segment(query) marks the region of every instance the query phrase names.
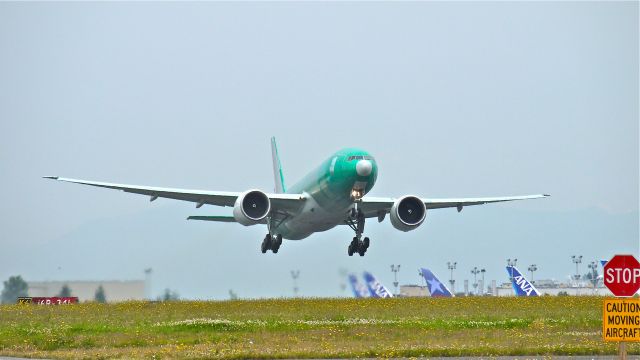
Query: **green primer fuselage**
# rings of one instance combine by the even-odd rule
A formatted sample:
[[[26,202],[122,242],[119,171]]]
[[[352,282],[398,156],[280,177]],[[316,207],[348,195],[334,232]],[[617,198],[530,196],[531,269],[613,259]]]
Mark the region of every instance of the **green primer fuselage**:
[[[344,223],[349,210],[353,205],[352,190],[361,191],[361,196],[369,192],[375,184],[378,170],[375,159],[365,151],[353,148],[339,150],[296,184],[287,189],[286,193],[297,194],[304,194],[306,201],[299,214],[282,222],[275,227],[271,232],[282,234],[283,238],[295,240],[302,239],[315,232],[327,230]]]

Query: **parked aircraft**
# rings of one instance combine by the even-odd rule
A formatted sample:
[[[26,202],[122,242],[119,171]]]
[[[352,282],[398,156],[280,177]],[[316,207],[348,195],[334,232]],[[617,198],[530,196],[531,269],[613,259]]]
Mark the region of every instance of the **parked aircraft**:
[[[370,297],[369,291],[366,285],[365,285],[360,282],[355,274],[349,274],[348,278],[349,280],[350,285],[355,297],[358,298]]]
[[[449,289],[447,288],[445,284],[440,281],[433,273],[433,272],[426,268],[421,268],[420,271],[425,280],[427,285],[429,289],[430,295],[433,297],[451,297],[453,296]]]
[[[507,266],[506,268],[512,282],[512,285],[516,296],[539,296],[540,294],[536,288],[525,278],[515,266]]]
[[[379,281],[369,272],[364,272],[363,277],[368,288],[370,293],[370,296],[376,298],[380,298],[393,297],[392,293]]]

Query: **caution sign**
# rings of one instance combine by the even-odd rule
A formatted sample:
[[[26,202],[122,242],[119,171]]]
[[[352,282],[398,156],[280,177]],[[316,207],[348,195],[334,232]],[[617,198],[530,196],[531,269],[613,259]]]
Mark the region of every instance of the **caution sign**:
[[[640,299],[605,299],[603,305],[603,337],[604,341],[631,341],[640,342]]]

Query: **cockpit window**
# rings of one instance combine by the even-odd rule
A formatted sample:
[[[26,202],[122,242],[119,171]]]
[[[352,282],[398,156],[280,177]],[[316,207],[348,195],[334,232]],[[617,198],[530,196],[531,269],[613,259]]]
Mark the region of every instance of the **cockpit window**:
[[[373,160],[373,157],[371,156],[365,156],[359,155],[361,156],[349,156],[347,159],[347,161],[358,160]]]

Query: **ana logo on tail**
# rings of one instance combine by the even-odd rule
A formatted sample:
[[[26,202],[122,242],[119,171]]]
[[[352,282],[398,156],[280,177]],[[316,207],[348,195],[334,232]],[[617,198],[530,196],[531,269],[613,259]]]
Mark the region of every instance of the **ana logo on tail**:
[[[381,298],[392,297],[393,296],[384,285],[381,284],[372,274],[368,272],[364,272],[363,275],[365,281],[369,290],[371,297]]]
[[[432,297],[450,297],[453,295],[448,288],[441,282],[439,280],[429,269],[425,268],[421,268],[421,273],[425,280],[429,289],[429,291]]]
[[[506,268],[509,275],[511,277],[513,289],[514,289],[516,296],[538,296],[540,295],[538,291],[520,272],[515,266],[507,266]]]
[[[350,284],[355,297],[358,298],[369,297],[370,295],[366,285],[362,284],[353,273],[348,276],[349,282]]]

